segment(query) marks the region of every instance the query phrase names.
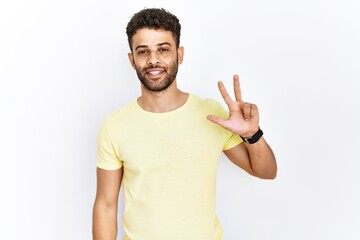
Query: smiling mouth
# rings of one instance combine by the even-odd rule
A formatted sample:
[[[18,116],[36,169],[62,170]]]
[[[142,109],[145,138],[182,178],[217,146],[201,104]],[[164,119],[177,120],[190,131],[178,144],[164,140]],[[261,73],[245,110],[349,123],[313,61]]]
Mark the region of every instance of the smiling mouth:
[[[147,70],[146,73],[146,74],[150,76],[150,78],[155,79],[161,77],[161,75],[166,71],[162,69],[149,69],[151,70]]]

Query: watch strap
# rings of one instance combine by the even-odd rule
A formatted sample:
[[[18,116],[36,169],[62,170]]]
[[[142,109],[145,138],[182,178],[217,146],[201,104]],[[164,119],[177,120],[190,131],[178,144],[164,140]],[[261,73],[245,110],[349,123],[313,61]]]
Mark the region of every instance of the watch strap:
[[[249,144],[253,144],[257,142],[262,136],[263,135],[263,131],[259,128],[259,130],[252,136],[247,138],[245,137],[239,136],[241,137],[243,141]]]

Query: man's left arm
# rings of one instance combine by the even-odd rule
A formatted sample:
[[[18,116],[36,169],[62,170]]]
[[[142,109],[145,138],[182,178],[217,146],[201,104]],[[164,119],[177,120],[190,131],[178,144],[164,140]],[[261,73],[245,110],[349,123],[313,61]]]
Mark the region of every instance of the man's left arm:
[[[276,177],[277,169],[276,160],[272,150],[265,140],[259,127],[259,111],[256,105],[251,103],[245,102],[242,99],[239,79],[238,75],[234,75],[233,82],[234,85],[235,101],[230,97],[222,82],[218,83],[219,90],[223,98],[229,109],[229,115],[228,119],[223,119],[217,116],[211,115],[207,116],[209,120],[242,137],[244,142],[228,150],[224,151],[225,155],[235,164],[256,177],[267,179],[272,179]]]
[[[228,150],[225,150],[224,153],[234,164],[243,169],[250,174],[257,177],[264,179],[275,179],[277,172],[277,167],[276,160],[274,154],[272,150],[263,137],[261,137],[257,142],[253,144],[249,144],[244,142]]]

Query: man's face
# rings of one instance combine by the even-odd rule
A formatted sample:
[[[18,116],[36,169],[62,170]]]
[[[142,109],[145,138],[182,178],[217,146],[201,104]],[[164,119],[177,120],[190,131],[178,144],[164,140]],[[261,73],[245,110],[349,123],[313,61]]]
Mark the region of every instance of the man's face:
[[[170,86],[176,78],[178,69],[178,65],[182,63],[183,53],[183,48],[181,47],[177,49],[174,37],[170,31],[150,29],[148,28],[144,28],[137,31],[135,35],[132,38],[132,53],[129,53],[129,58],[132,65],[136,71],[139,79],[145,88],[151,91],[160,91],[164,90]]]

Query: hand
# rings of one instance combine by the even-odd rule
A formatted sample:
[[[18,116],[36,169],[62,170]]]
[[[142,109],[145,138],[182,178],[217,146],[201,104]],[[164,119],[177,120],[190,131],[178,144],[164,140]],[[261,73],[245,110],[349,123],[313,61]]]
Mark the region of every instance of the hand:
[[[234,75],[233,80],[235,98],[234,102],[230,96],[221,81],[218,82],[218,87],[223,98],[227,105],[229,109],[229,118],[225,120],[213,115],[208,115],[207,119],[227,129],[235,134],[239,135],[243,137],[250,137],[254,135],[258,131],[259,127],[259,112],[257,106],[254,104],[246,102],[243,102],[241,94],[240,84],[238,75]]]

